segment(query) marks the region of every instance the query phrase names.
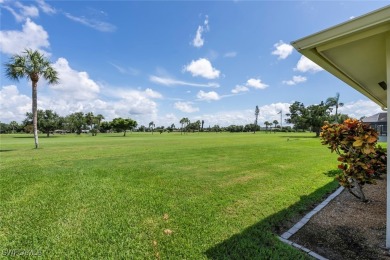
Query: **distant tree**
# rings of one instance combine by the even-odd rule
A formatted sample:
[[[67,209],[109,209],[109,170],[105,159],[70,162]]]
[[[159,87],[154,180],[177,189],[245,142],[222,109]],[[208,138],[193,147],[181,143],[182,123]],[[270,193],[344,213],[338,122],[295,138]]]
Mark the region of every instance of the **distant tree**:
[[[276,129],[278,123],[280,123],[276,120],[274,120],[273,123],[275,126]]]
[[[308,116],[307,121],[312,129],[313,132],[315,132],[317,137],[319,137],[322,125],[323,126],[325,122],[325,121],[329,121],[330,117],[330,111],[329,106],[328,106],[323,102],[319,103],[321,104],[316,105],[312,105],[308,107],[307,107],[309,118]]]
[[[75,112],[65,117],[65,121],[68,129],[70,132],[75,132],[79,135],[80,135],[86,123],[84,115],[82,112]]]
[[[88,126],[89,126],[90,130],[94,129],[93,128],[93,125],[95,120],[95,116],[94,116],[93,112],[89,112],[85,114],[85,121]]]
[[[153,132],[155,125],[153,121],[152,120],[149,124],[149,128],[151,131],[153,135]]]
[[[211,129],[211,131],[213,131],[217,133],[217,132],[221,132],[221,129],[219,125],[214,125]]]
[[[35,146],[36,150],[39,146],[38,135],[37,94],[37,85],[40,77],[42,77],[50,84],[56,84],[59,82],[58,73],[51,65],[49,61],[45,58],[43,54],[39,53],[38,51],[34,51],[30,49],[26,49],[23,55],[15,55],[11,57],[10,62],[5,64],[6,70],[6,75],[9,79],[18,81],[20,79],[25,77],[32,82],[32,107],[33,123],[33,127]]]
[[[305,130],[309,127],[308,120],[307,120],[309,115],[307,110],[303,103],[296,101],[289,107],[289,113],[286,114],[289,118],[286,119],[286,123],[293,124],[295,129],[298,130],[300,129]]]
[[[11,129],[12,133],[15,133],[15,130],[18,129],[19,125],[16,121],[11,121],[9,124],[9,128]]]
[[[256,104],[255,111],[255,118],[254,125],[255,125],[254,129],[254,133],[256,133],[256,127],[258,124],[258,118],[260,111],[257,105]]]
[[[112,127],[110,123],[105,121],[103,122],[101,122],[100,127],[100,131],[105,132],[106,132],[110,131]]]
[[[172,132],[175,128],[175,126],[176,125],[172,124],[168,127],[167,128],[168,132]]]
[[[183,118],[180,120],[181,128],[181,134],[183,134],[183,127],[185,123],[185,118]]]
[[[188,125],[190,124],[190,120],[189,119],[185,117],[186,118],[182,118],[180,121],[181,125],[182,125],[181,130],[181,134],[183,134],[183,132]],[[184,126],[185,124],[185,128]]]
[[[48,138],[50,136],[50,132],[52,132],[60,127],[63,121],[63,118],[61,117],[55,112],[51,110],[38,110],[37,113],[37,117],[38,129],[46,134]],[[27,124],[31,124],[33,120],[33,114],[27,111],[26,115],[26,119],[24,120],[24,124],[27,125]]]
[[[50,133],[59,128],[61,123],[61,117],[55,112],[51,110],[47,110],[43,111],[42,110],[38,110],[38,114],[42,112],[42,116],[38,116],[38,125],[39,129],[43,130],[47,135],[48,138],[50,134]]]
[[[342,124],[345,120],[350,118],[349,115],[345,114],[338,114],[337,118],[337,122],[336,119],[336,115],[330,115],[329,123],[330,122],[335,122],[339,124]]]
[[[101,123],[104,118],[104,116],[100,114],[97,115],[92,117],[92,120],[89,122],[93,122],[90,125],[92,136],[96,136],[99,131],[100,131],[100,127]],[[92,114],[93,116],[93,113]]]
[[[267,121],[264,122],[264,123],[266,127],[266,133],[268,131],[268,127],[273,125],[271,124],[273,123],[271,123]]]
[[[126,136],[126,131],[132,129],[137,126],[137,122],[131,119],[115,118],[114,118],[111,124],[114,129],[118,132],[124,132],[123,136]]]
[[[204,120],[202,120],[201,123],[201,129],[203,133],[204,125]]]
[[[98,114],[95,118],[96,122],[98,127],[100,127],[100,126],[102,122],[102,120],[106,119],[105,118],[102,114]]]
[[[327,98],[326,103],[325,101],[326,106],[331,107],[335,107],[335,118],[334,122],[336,122],[336,124],[339,120],[338,119],[338,108],[344,106],[344,103],[340,102],[339,103],[340,96],[341,95],[337,92],[335,97],[331,97]]]
[[[193,124],[195,124],[195,128],[194,126],[195,130],[199,130],[197,131],[200,132],[201,126],[201,122],[202,121],[198,120]]]
[[[23,129],[25,133],[30,133],[30,134],[34,132],[34,128],[32,124],[28,124],[30,125],[25,125]]]
[[[244,130],[244,126],[240,125],[231,125],[227,127],[226,130],[230,132],[243,132]],[[252,129],[251,127],[250,129]]]
[[[9,131],[13,130],[11,129],[9,124],[4,123],[0,122],[0,134],[5,133],[9,133]]]
[[[138,128],[139,133],[140,132],[146,132],[146,128],[147,130],[146,126],[142,125]]]

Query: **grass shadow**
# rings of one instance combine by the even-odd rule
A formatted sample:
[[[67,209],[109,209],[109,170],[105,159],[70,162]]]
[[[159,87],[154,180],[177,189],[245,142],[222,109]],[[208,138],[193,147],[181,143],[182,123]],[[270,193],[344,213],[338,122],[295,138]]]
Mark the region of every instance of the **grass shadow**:
[[[107,137],[114,137],[114,138],[118,137],[119,139],[119,137],[124,138],[128,137],[128,135],[125,136],[121,135],[102,135],[100,136]]]
[[[300,136],[292,135],[288,135],[278,136],[281,138],[299,139],[311,139],[320,138],[314,135],[316,134],[312,135],[314,136]]]
[[[3,152],[10,152],[15,150],[3,149],[5,150],[1,149],[0,148],[0,153]]]
[[[276,213],[249,227],[242,232],[234,235],[228,239],[208,249],[205,253],[208,258],[217,260],[222,259],[243,259],[243,255],[247,259],[311,259],[304,254],[278,240],[275,234],[279,235],[286,230],[313,208],[338,187],[337,182],[332,182],[318,189],[310,195],[302,196],[298,202],[291,206]]]
[[[328,171],[323,174],[329,177],[335,177],[341,173],[342,173],[342,170],[340,169],[335,169],[333,170]]]
[[[50,135],[48,138],[45,134],[45,136],[39,136],[39,139],[57,138],[59,138],[65,135],[60,136],[56,135]],[[34,139],[34,136],[14,136],[11,138],[24,139]]]

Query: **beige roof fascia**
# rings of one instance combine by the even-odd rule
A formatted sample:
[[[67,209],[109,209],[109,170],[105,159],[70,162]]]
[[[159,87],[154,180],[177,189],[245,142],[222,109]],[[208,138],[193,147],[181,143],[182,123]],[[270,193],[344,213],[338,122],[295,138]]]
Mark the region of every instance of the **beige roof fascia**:
[[[333,61],[328,59],[322,52],[335,47],[351,42],[366,38],[377,34],[390,32],[390,5],[389,5],[367,14],[311,35],[300,39],[291,43],[293,47],[305,56],[314,62],[364,95],[382,107],[387,107],[387,103],[384,100],[377,97],[369,89],[355,81],[350,75],[340,68]]]

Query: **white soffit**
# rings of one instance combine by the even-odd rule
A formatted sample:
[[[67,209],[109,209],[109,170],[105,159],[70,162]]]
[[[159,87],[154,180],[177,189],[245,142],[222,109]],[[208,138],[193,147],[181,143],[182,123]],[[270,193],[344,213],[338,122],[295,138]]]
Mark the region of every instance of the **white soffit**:
[[[380,87],[378,83],[383,81],[389,84],[386,74],[386,44],[390,44],[390,5],[381,9],[320,32],[291,43],[298,51],[329,72],[357,90],[378,104],[383,107],[387,107],[387,92]]]

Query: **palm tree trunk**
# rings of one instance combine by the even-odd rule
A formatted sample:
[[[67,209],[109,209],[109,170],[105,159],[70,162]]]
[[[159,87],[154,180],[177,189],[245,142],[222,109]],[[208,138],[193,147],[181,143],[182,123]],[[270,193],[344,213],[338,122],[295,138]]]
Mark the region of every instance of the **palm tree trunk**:
[[[33,127],[35,144],[35,148],[38,149],[39,147],[38,136],[37,117],[37,81],[32,81],[32,104],[33,122]]]

